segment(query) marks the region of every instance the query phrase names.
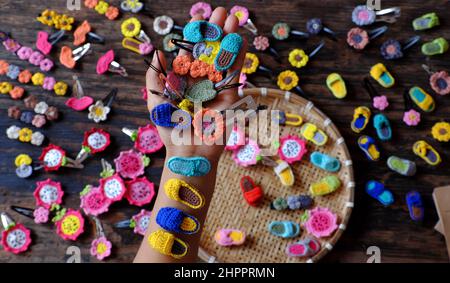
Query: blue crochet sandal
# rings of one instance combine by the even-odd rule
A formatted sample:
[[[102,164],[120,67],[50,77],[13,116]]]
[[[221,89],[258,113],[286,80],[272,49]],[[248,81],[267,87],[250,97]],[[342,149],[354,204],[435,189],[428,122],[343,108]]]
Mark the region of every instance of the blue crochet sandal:
[[[297,223],[290,221],[272,221],[269,225],[268,229],[271,234],[284,238],[292,238],[298,236],[300,232],[300,225]]]
[[[332,172],[336,172],[340,170],[341,164],[339,160],[333,157],[323,153],[316,151],[311,154],[310,159],[311,163],[315,166],[326,171]]]
[[[158,105],[154,108],[153,108],[151,112],[150,117],[153,123],[158,126],[184,129],[191,126],[192,120],[192,116],[187,112],[177,108],[169,103],[165,103]],[[172,118],[178,118],[178,123],[172,122]]]
[[[378,138],[382,141],[387,141],[391,139],[392,137],[392,130],[390,122],[387,117],[383,114],[376,114],[374,117],[373,124],[374,122],[374,127],[376,130]]]
[[[365,154],[368,159],[372,161],[377,161],[380,159],[381,155],[380,151],[377,145],[376,144],[374,139],[368,136],[362,135],[358,140],[358,144],[360,148]]]
[[[377,200],[384,205],[387,206],[391,205],[394,201],[393,194],[388,190],[385,187],[382,183],[372,180],[373,181],[369,181],[366,185],[366,192],[372,197]]]
[[[173,173],[189,177],[196,176],[203,176],[209,173],[211,167],[210,163],[207,158],[202,157],[199,156],[195,157],[173,157],[168,160],[167,165],[168,167]]]
[[[406,200],[409,211],[410,216],[413,221],[419,222],[423,221],[424,217],[424,208],[422,199],[420,193],[416,191],[412,191],[406,194]]]
[[[185,40],[191,42],[196,43],[204,41],[217,41],[221,39],[223,32],[221,28],[216,24],[205,21],[195,21],[187,24],[183,30],[183,35]]]
[[[234,63],[237,57],[242,46],[243,41],[241,35],[234,33],[232,33],[225,36],[221,42],[220,49],[216,57],[214,62],[216,71],[225,71],[229,69]]]
[[[168,207],[164,207],[159,210],[156,219],[158,225],[167,231],[172,232],[186,234],[193,234],[199,231],[200,225],[196,218],[176,208]]]

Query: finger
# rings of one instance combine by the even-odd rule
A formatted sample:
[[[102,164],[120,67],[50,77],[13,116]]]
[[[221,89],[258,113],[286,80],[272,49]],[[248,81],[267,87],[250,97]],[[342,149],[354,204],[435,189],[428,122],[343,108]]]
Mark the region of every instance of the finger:
[[[217,25],[223,29],[227,15],[227,11],[225,8],[221,7],[217,7],[213,12],[210,18],[209,22]]]
[[[202,15],[196,14],[195,16],[191,18],[190,22],[199,21],[203,20],[203,19]],[[189,52],[185,50],[180,48],[178,55],[181,56],[185,55],[189,55],[192,53],[189,53]]]
[[[236,16],[234,15],[229,15],[226,19],[223,30],[225,34],[233,33],[237,32],[239,26],[239,22]]]
[[[164,101],[161,97],[156,94],[153,94],[151,90],[154,90],[162,93],[164,90],[164,82],[160,79],[159,75],[156,71],[149,67],[146,74],[146,86],[148,94],[148,98],[147,101],[149,110],[153,109],[154,106],[163,102]],[[151,64],[159,70],[166,70],[166,61],[165,57],[163,53],[156,50],[153,57]],[[158,55],[159,57],[159,62],[158,59]]]

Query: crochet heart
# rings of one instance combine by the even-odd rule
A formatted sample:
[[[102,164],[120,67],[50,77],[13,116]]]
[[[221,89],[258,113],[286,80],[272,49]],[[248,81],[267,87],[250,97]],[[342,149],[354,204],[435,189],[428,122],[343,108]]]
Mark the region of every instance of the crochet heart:
[[[36,45],[37,49],[43,53],[43,54],[48,55],[50,52],[52,48],[52,46],[48,41],[49,36],[47,32],[43,31],[39,31],[37,37]]]
[[[73,58],[72,48],[71,50],[71,48],[67,46],[63,46],[61,50],[60,58],[60,63],[70,69],[72,69],[75,67],[76,63]]]
[[[82,96],[84,97],[78,98],[73,97],[66,100],[65,105],[76,111],[82,111],[86,109],[91,105],[93,104],[94,100],[92,97],[86,96]]]

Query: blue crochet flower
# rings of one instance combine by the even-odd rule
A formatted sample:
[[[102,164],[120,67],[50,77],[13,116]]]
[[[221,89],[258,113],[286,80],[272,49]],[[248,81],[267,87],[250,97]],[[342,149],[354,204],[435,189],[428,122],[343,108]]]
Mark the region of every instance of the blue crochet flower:
[[[352,13],[352,20],[356,25],[360,26],[369,25],[375,22],[376,15],[374,11],[368,9],[366,5],[358,5],[360,6],[356,6]]]
[[[34,113],[30,111],[25,111],[21,113],[20,121],[27,124],[31,124],[32,121],[34,117]]]
[[[299,200],[298,196],[288,196],[287,198],[287,202],[289,209],[293,210],[300,209],[301,207],[301,202]]]
[[[319,18],[315,18],[308,20],[306,27],[308,32],[308,33],[313,34],[315,35],[319,33],[323,28],[322,20]]]
[[[14,65],[10,64],[12,65],[9,65],[7,74],[6,75],[13,80],[16,80],[18,77],[20,72],[20,68],[18,66]]]
[[[280,211],[285,209],[289,206],[288,205],[285,199],[281,197],[278,197],[272,202],[271,207],[276,210]]]
[[[397,40],[391,39],[383,43],[381,47],[380,48],[381,55],[387,60],[389,60],[398,59],[403,57],[402,46]]]

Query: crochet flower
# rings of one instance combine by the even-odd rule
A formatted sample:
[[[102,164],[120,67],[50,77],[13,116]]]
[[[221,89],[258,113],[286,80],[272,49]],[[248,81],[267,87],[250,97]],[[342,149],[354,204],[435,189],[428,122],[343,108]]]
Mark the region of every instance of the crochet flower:
[[[13,125],[13,126],[8,127],[6,131],[7,137],[14,140],[19,138],[19,133],[21,129],[18,127]]]
[[[215,65],[209,65],[208,79],[213,82],[216,83],[217,83],[223,80],[223,77],[222,72],[218,71],[215,69]]]
[[[307,21],[307,25],[306,26],[308,33],[315,35],[317,35],[321,31],[323,27],[322,20],[319,18],[314,18]]]
[[[387,60],[399,59],[399,58],[403,57],[402,48],[401,44],[396,40],[392,39],[386,41],[381,45],[380,50],[382,56]]]
[[[37,224],[47,223],[49,219],[49,210],[43,207],[39,207],[33,211],[34,221]]]
[[[32,77],[31,80],[33,84],[33,85],[38,86],[42,86],[44,82],[44,78],[45,78],[44,74],[37,72],[39,73],[35,73]]]
[[[52,26],[54,22],[54,18],[55,18],[57,14],[56,12],[52,10],[46,9],[41,13],[39,17],[37,17],[37,21],[41,22],[43,24],[48,26]]]
[[[247,82],[247,75],[241,72],[240,75],[239,79],[239,83],[241,84],[239,87],[239,89],[242,89],[246,86]]]
[[[290,26],[285,23],[279,22],[274,25],[272,29],[272,34],[276,40],[284,40],[288,38],[290,34]]]
[[[95,104],[90,106],[89,109],[88,119],[92,120],[97,123],[101,122],[99,121],[104,121],[107,119],[107,115],[108,115],[110,111],[110,107],[104,105],[102,101],[100,100],[98,100]]]
[[[210,4],[205,2],[198,2],[194,4],[193,4],[190,10],[190,16],[193,17],[196,15],[201,15],[203,19],[207,20],[208,19],[209,19],[212,13],[212,8]]]
[[[154,47],[151,43],[145,42],[140,44],[139,45],[139,51],[141,55],[147,55],[151,53],[153,51]]]
[[[192,78],[203,77],[207,75],[209,71],[209,66],[208,64],[204,62],[199,60],[195,60],[195,61],[191,63],[190,70],[190,75]]]
[[[91,245],[90,252],[92,256],[95,256],[98,260],[102,260],[107,257],[110,256],[111,252],[112,245],[110,241],[108,241],[105,237],[101,237],[96,239],[91,243]]]
[[[13,85],[11,83],[7,82],[1,82],[0,85],[0,93],[3,94],[7,94],[13,89]]]
[[[446,71],[439,71],[441,72],[436,72],[431,75],[430,79],[430,83],[433,90],[437,93],[441,95],[446,95],[450,93],[450,77]]]
[[[65,165],[66,161],[66,152],[60,147],[53,144],[49,144],[48,146],[43,149],[39,159],[43,164],[45,171],[49,172],[52,171],[57,171],[60,167]]]
[[[97,216],[103,213],[108,211],[109,207],[112,203],[110,199],[106,197],[103,191],[100,187],[93,187],[89,185],[80,193],[80,199],[81,201],[80,208],[82,208],[85,214],[90,215]]]
[[[180,55],[175,58],[173,62],[173,70],[176,74],[181,75],[185,75],[189,72],[191,65],[191,61],[190,56],[186,55]]]
[[[37,131],[33,133],[31,139],[31,144],[37,146],[41,146],[45,138],[45,136],[41,133]]]
[[[47,122],[45,116],[40,114],[38,114],[34,116],[32,121],[32,125],[36,127],[36,128],[40,128],[44,126],[46,123]]]
[[[374,11],[369,10],[366,5],[360,5],[356,7],[355,8],[352,13],[352,20],[356,25],[360,26],[372,24],[375,20],[376,15]]]
[[[269,49],[270,44],[269,42],[269,38],[265,36],[258,36],[254,38],[253,44],[256,50],[263,51],[265,51],[268,47]]]
[[[18,136],[19,141],[24,142],[30,142],[31,140],[32,130],[31,130],[28,128],[21,128],[19,132],[19,138]]]
[[[145,168],[144,159],[145,156],[140,153],[133,150],[127,151],[122,151],[119,155],[114,161],[115,162],[116,170],[123,178],[128,178],[133,179],[144,174],[144,166]]]
[[[41,52],[37,51],[34,51],[29,58],[28,61],[32,64],[36,66],[39,66],[42,61],[45,57],[44,56]]]
[[[109,7],[108,8],[106,12],[105,15],[109,20],[115,20],[119,15],[119,9],[117,7],[111,6]]]
[[[52,91],[53,90],[56,83],[56,81],[54,77],[46,77],[43,82],[43,88],[46,90]]]
[[[45,114],[46,118],[50,121],[54,121],[58,119],[59,115],[58,109],[54,106],[50,106]]]
[[[16,224],[12,223],[13,225],[6,230],[2,231],[1,236],[0,245],[3,246],[3,250],[10,252],[14,254],[18,254],[26,251],[31,243],[32,241],[30,235],[30,230],[25,227],[24,225],[20,224]]]
[[[29,124],[32,122],[33,118],[36,115],[33,112],[29,111],[23,111],[21,115],[20,120],[21,121],[24,123]]]
[[[6,75],[13,80],[16,80],[18,77],[20,73],[20,68],[18,66],[14,65],[10,64],[12,65],[9,65],[8,71]]]
[[[36,183],[36,188],[33,195],[36,201],[36,206],[45,208],[50,210],[53,205],[58,205],[62,203],[62,198],[64,194],[63,190],[61,188],[61,183],[49,179],[42,181]]]
[[[9,65],[6,61],[2,60],[0,60],[0,75],[4,75],[8,72],[9,66]]]
[[[22,46],[17,52],[17,56],[22,60],[28,60],[33,52],[33,49],[29,47]]]
[[[418,112],[412,109],[404,113],[403,119],[404,123],[408,125],[409,126],[416,126],[420,123],[421,119],[421,114]]]
[[[24,99],[24,103],[27,108],[34,109],[34,108],[38,102],[38,98],[34,95],[29,95],[28,97]]]
[[[369,38],[368,33],[364,30],[360,28],[352,28],[347,34],[347,43],[352,47],[358,50],[361,50],[365,48],[369,42]]]
[[[104,151],[110,144],[110,134],[102,129],[93,128],[90,130],[85,132],[84,134],[84,138],[82,144],[83,148],[85,148],[85,150],[90,152],[91,154],[95,154]]]
[[[286,199],[285,199],[281,197],[277,197],[272,203],[272,207],[276,210],[281,211],[281,210],[285,210],[288,206]]]
[[[173,19],[167,16],[163,15],[155,18],[153,24],[153,28],[155,32],[161,35],[165,35],[169,33],[172,30],[174,23]]]
[[[389,103],[387,97],[383,95],[384,96],[377,96],[373,98],[373,107],[381,111],[385,110],[389,105]]]
[[[13,39],[9,38],[4,41],[3,40],[3,44],[5,48],[8,52],[14,53],[18,51],[21,47],[20,43]]]
[[[98,11],[96,12],[102,15],[106,13],[109,7],[109,4],[106,2],[102,0],[100,0],[96,6],[95,7],[95,11]]]
[[[21,111],[19,107],[17,106],[12,106],[8,108],[8,117],[15,119],[19,119],[21,114]]]
[[[283,90],[289,91],[290,90],[297,86],[298,84],[299,79],[296,73],[292,71],[287,70],[282,72],[281,72],[278,77],[277,83],[280,89]]]
[[[446,122],[438,122],[432,127],[432,131],[431,131],[433,138],[441,142],[446,142],[450,141],[450,124]]]
[[[289,208],[289,209],[294,210],[300,209],[301,207],[301,203],[298,197],[296,196],[288,196],[287,199],[287,204]]]
[[[331,236],[330,235],[338,228],[337,223],[337,216],[327,208],[317,207],[309,212],[309,219],[305,222],[305,227],[308,232],[309,233],[318,238]]]
[[[241,71],[246,74],[251,74],[255,72],[258,68],[259,64],[259,60],[257,56],[253,53],[246,52],[245,58],[243,66]]]
[[[85,0],[84,3],[84,4],[87,8],[94,9],[97,5],[99,1],[100,0]]]
[[[68,85],[66,83],[62,82],[57,82],[54,86],[54,90],[55,94],[59,96],[63,96],[67,93],[68,87]]]
[[[290,62],[292,66],[299,68],[306,66],[309,60],[309,56],[301,49],[293,49],[289,54],[289,62]]]
[[[230,13],[231,15],[235,15],[238,18],[239,22],[239,26],[243,26],[246,24],[249,17],[249,12],[247,8],[242,6],[241,6],[236,5],[231,8]]]
[[[53,67],[54,65],[53,61],[47,58],[45,58],[45,59],[41,61],[39,65],[41,70],[45,72],[46,72],[50,71]]]
[[[54,224],[57,226],[57,234],[66,240],[70,240],[75,241],[78,237],[78,236],[84,232],[84,219],[79,211],[70,209]]]
[[[163,40],[163,46],[165,51],[167,52],[171,52],[175,51],[178,47],[176,45],[172,43],[172,39],[182,39],[182,36],[174,33],[170,33],[166,35]]]
[[[139,213],[133,216],[132,217],[132,225],[134,229],[134,233],[138,234],[143,236],[147,230],[150,220],[151,214],[151,212],[144,209],[142,209]]]
[[[141,30],[141,25],[140,21],[136,18],[134,17],[132,17],[128,19],[123,21],[121,25],[121,30],[122,34],[126,37],[134,37],[138,36]]]
[[[29,83],[32,77],[32,75],[30,71],[28,70],[24,70],[22,71],[21,71],[18,77],[18,81],[21,83],[25,84]]]
[[[15,86],[9,93],[12,99],[18,99],[22,98],[23,95],[25,90],[21,87]]]

